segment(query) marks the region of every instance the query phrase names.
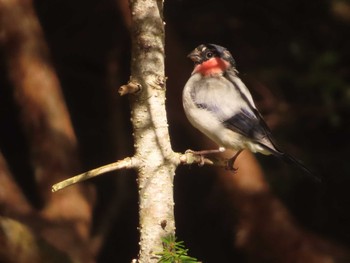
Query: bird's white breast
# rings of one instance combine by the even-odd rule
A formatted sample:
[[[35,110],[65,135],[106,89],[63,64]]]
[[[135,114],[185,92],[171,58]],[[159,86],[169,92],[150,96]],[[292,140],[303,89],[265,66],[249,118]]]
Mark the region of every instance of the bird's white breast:
[[[198,74],[193,74],[186,84],[183,91],[183,106],[187,117],[191,124],[220,146],[237,150],[243,148],[244,148],[245,140],[237,133],[225,127],[222,122],[232,116],[239,107],[233,107],[231,106],[240,101],[238,98],[239,95],[232,86],[232,84],[222,76],[205,78]],[[196,106],[201,103],[210,103],[212,107],[218,107],[220,110],[213,112]],[[196,104],[193,100],[193,92],[196,92]]]

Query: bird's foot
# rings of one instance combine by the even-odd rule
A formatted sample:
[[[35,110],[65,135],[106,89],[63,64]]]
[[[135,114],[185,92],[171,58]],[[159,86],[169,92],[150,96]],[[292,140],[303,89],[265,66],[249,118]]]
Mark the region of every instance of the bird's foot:
[[[229,170],[234,171],[232,172],[237,172],[238,168],[234,168],[234,163],[239,155],[242,151],[243,150],[239,150],[234,156],[227,161],[227,164],[226,169]]]

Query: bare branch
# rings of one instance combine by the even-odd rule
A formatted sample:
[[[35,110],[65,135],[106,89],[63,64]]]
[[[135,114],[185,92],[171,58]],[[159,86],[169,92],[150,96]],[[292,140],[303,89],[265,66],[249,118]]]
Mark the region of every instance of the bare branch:
[[[179,164],[190,165],[192,164],[205,165],[215,166],[223,168],[228,168],[228,163],[229,159],[225,158],[209,158],[205,157],[205,158],[201,155],[194,153],[190,151],[186,151],[185,153],[176,153],[177,155],[177,159],[179,160]]]
[[[52,187],[52,192],[56,192],[74,184],[90,179],[109,172],[124,169],[130,169],[137,168],[139,164],[138,158],[134,157],[127,157],[125,159],[99,167],[75,176],[55,184]],[[191,165],[189,164],[210,165],[225,168],[227,168],[227,163],[229,159],[225,158],[205,158],[201,155],[191,152],[187,152],[183,153],[175,153],[175,164],[184,164]]]
[[[126,85],[122,85],[118,90],[118,92],[120,96],[125,96],[123,95],[129,94],[136,93],[141,90],[142,87],[141,84],[135,82],[131,80]]]
[[[89,179],[103,174],[109,172],[117,170],[125,169],[129,169],[137,167],[137,163],[138,163],[137,159],[133,157],[128,157],[126,158],[113,163],[102,166],[75,176],[55,184],[52,187],[52,192],[55,192],[72,185]]]

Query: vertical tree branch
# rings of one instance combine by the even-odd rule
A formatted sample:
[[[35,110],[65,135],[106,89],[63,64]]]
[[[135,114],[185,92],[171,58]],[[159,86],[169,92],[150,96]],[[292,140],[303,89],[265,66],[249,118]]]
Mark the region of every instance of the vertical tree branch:
[[[131,31],[132,43],[131,80],[141,85],[141,92],[131,95],[132,120],[134,132],[135,148],[135,155],[141,162],[138,169],[140,232],[140,241],[139,262],[158,262],[155,253],[162,251],[162,243],[161,238],[175,231],[174,218],[173,185],[173,178],[176,166],[172,160],[173,152],[171,148],[165,109],[165,87],[164,64],[164,24],[162,19],[163,5],[162,0],[131,0],[130,5],[132,17],[132,27]]]

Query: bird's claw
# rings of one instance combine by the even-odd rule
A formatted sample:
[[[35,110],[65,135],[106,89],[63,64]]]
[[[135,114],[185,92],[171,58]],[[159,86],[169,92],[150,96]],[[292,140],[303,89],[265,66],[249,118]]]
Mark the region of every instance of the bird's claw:
[[[225,169],[234,172],[232,173],[236,173],[238,170],[238,168],[234,168],[234,163],[235,159],[233,158],[231,158],[227,160]]]
[[[226,170],[230,170],[234,172],[234,173],[237,172],[238,168],[234,168],[234,163],[239,155],[242,151],[243,150],[239,150],[234,156],[227,161]]]

